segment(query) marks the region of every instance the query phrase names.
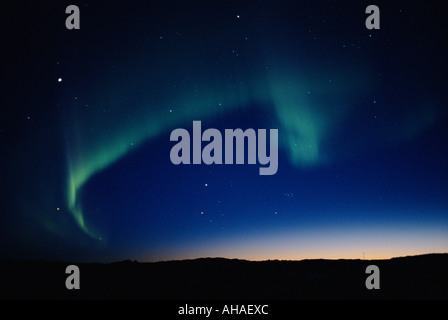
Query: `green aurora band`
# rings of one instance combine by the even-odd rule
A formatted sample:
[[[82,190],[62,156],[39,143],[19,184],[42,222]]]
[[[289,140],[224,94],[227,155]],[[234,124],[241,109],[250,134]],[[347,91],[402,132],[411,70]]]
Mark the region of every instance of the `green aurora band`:
[[[72,117],[67,136],[68,174],[67,187],[67,206],[79,228],[94,239],[104,239],[103,235],[86,221],[80,194],[84,185],[93,177],[145,142],[180,126],[189,127],[192,121],[218,117],[230,111],[255,105],[273,112],[275,119],[266,126],[279,129],[279,145],[288,152],[291,163],[303,169],[328,163],[333,160],[329,150],[325,150],[326,143],[349,118],[356,105],[357,99],[376,85],[365,81],[369,69],[365,64],[352,62],[344,64],[340,61],[325,66],[296,63],[297,59],[267,59],[246,65],[234,64],[230,68],[218,67],[213,57],[203,60],[201,68],[193,72],[186,67],[187,61],[168,57],[148,61],[142,57],[134,59],[134,65],[118,71],[121,78],[127,79],[126,84],[112,81],[101,84],[101,90],[96,90],[94,98],[90,97],[89,104],[97,108],[77,113]],[[386,139],[399,140],[406,128],[419,128],[420,132],[433,123],[434,116],[430,113],[421,120],[416,120],[398,127],[396,132],[388,132]],[[132,91],[142,93],[137,99],[132,99]],[[333,70],[329,65],[338,65],[341,69]],[[156,74],[148,79],[147,74]],[[282,64],[278,61],[289,61]]]

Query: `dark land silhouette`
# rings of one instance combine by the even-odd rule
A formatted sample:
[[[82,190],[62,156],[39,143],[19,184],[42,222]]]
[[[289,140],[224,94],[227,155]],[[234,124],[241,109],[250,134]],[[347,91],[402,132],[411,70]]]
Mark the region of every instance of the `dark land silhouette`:
[[[313,260],[285,261],[271,260],[259,262],[233,259],[216,258],[146,263],[128,261],[106,264],[65,263],[53,262],[0,262],[0,270],[2,277],[0,292],[0,299],[151,299],[155,300],[204,299],[216,300],[263,299],[414,299],[448,299],[448,254],[428,254],[424,255],[402,257],[385,260]],[[64,272],[69,264],[76,264],[80,270],[80,290],[68,290],[65,286],[66,277],[70,276]],[[366,267],[373,264],[380,268],[380,290],[368,290],[364,284],[369,275],[365,273]]]

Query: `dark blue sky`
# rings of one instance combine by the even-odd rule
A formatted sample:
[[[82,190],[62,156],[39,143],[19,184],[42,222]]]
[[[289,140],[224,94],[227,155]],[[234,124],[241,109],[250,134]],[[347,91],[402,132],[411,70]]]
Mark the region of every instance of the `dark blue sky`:
[[[7,9],[8,50],[3,65],[6,77],[0,130],[2,187],[1,216],[2,259],[96,261],[131,259],[148,261],[216,256],[250,259],[357,258],[375,258],[448,251],[448,146],[446,130],[446,49],[442,47],[445,18],[437,4],[403,1],[376,3],[381,11],[381,30],[369,30],[364,27],[366,2],[282,1],[189,2],[185,1],[78,2],[81,13],[81,30],[65,30],[65,4],[48,2],[36,4],[18,3]],[[260,177],[257,165],[173,165],[170,161],[170,132],[178,127],[192,131],[192,121],[201,120],[203,129],[279,129],[278,173]]]

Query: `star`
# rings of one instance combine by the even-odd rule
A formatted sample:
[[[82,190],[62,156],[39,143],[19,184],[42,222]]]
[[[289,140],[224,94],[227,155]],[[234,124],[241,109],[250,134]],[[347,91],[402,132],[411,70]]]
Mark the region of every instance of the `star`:
[[[60,83],[62,82],[62,78],[60,77],[56,80]]]

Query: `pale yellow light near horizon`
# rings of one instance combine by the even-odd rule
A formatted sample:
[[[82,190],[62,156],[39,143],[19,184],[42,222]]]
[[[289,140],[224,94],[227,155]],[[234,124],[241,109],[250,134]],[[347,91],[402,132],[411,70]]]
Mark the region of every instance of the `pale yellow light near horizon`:
[[[373,260],[433,253],[448,253],[448,230],[442,226],[435,226],[422,231],[412,228],[405,230],[372,228],[348,229],[343,231],[321,230],[296,232],[289,230],[282,234],[265,232],[261,234],[243,235],[236,236],[232,239],[216,237],[205,243],[197,240],[170,248],[160,253],[149,256],[142,255],[139,261],[158,261],[192,259],[207,257],[219,257],[231,259],[240,259],[256,261],[271,260],[337,259],[358,259]]]

